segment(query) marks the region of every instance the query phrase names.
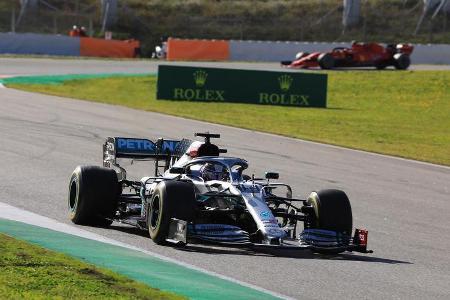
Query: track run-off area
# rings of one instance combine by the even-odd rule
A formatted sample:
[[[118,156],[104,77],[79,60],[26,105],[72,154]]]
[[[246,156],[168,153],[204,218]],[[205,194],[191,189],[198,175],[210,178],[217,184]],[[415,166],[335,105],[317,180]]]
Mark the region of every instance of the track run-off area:
[[[282,137],[121,107],[0,88],[0,144],[1,170],[0,201],[119,242],[284,295],[299,299],[372,299],[391,298],[406,299],[450,299],[450,217],[450,167],[441,166]],[[182,249],[158,246],[151,241],[147,234],[115,222],[110,229],[74,226],[67,217],[67,193],[69,176],[77,165],[101,164],[102,143],[107,136],[123,136],[155,138],[193,138],[193,133],[205,131],[220,133],[222,138],[216,142],[222,148],[228,148],[228,155],[246,158],[251,166],[247,173],[260,175],[269,170],[280,172],[280,180],[292,185],[296,197],[304,198],[313,190],[328,188],[343,189],[348,195],[352,205],[355,226],[369,229],[369,247],[375,253],[366,255],[349,253],[332,257],[312,254],[308,252],[254,252],[246,250],[212,246],[192,245]],[[128,61],[0,58],[0,76],[99,73],[156,73],[157,61]],[[222,66],[253,69],[279,69],[278,64],[201,63],[205,66]],[[134,165],[137,174],[151,169],[151,165]],[[434,69],[434,66],[416,66],[421,69]],[[436,69],[449,69],[445,65]]]

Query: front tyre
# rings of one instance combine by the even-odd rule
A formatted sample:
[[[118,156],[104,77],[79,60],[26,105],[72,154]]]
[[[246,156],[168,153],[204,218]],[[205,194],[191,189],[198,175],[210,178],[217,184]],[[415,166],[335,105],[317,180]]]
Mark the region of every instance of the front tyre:
[[[69,217],[73,223],[81,225],[97,225],[106,226],[111,224],[117,207],[117,198],[119,185],[116,172],[111,169],[95,166],[78,166],[73,172],[70,179],[69,186],[68,205]]]
[[[396,69],[401,70],[407,70],[411,63],[409,55],[402,53],[396,53],[394,56],[394,65]]]
[[[148,205],[147,214],[147,223],[150,236],[155,243],[161,245],[165,244],[169,231],[170,222],[172,218],[175,218],[189,222],[194,220],[195,216],[196,200],[194,188],[191,182],[177,181],[163,181],[157,185]]]
[[[349,199],[343,191],[330,189],[329,189],[311,193],[307,200],[307,204],[313,207],[314,211],[314,214],[311,219],[311,227],[315,229],[320,229],[338,232],[351,236],[352,232],[352,212]]]
[[[335,66],[335,60],[333,56],[329,53],[323,53],[319,55],[318,60],[319,66],[323,69],[333,69]]]

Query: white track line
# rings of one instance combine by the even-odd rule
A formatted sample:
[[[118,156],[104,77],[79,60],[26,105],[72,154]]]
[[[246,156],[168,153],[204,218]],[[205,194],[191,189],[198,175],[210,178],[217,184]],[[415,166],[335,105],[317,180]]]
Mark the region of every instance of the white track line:
[[[105,237],[70,225],[62,223],[44,216],[39,215],[10,205],[2,202],[0,202],[0,218],[16,221],[65,233],[101,242],[126,248],[144,253],[153,257],[191,269],[205,273],[209,275],[223,279],[276,297],[286,299],[295,299],[290,297],[244,282],[210,271],[198,267],[187,263],[181,262],[171,258],[146,250],[130,245],[111,239]]]
[[[330,148],[350,151],[367,154],[373,156],[381,157],[413,163],[428,166],[447,169],[450,170],[450,166],[441,165],[432,163],[426,162],[410,159],[394,156],[361,150],[349,148],[345,148],[347,147],[323,143],[306,140],[298,138],[288,137],[271,133],[263,132],[255,130],[241,128],[204,121],[197,120],[176,116],[155,112],[150,112],[152,113],[169,117],[177,119],[184,119],[192,121],[196,121],[201,123],[214,125],[216,126],[238,130],[243,131],[247,133],[256,133],[273,137],[299,142],[322,146]],[[0,84],[0,88],[6,88],[1,82]],[[16,77],[14,76],[6,76],[3,78]],[[109,105],[108,103],[104,105]]]

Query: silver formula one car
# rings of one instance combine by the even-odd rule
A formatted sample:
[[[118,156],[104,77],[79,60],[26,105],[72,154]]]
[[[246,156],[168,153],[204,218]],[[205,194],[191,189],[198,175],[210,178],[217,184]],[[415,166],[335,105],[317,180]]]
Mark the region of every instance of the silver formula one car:
[[[204,137],[204,142],[183,139],[179,141],[159,139],[155,142],[145,139],[115,137],[107,139],[103,147],[103,167],[93,166],[78,166],[70,178],[68,204],[70,219],[77,224],[108,226],[114,221],[128,224],[148,231],[152,240],[158,244],[184,244],[196,241],[241,246],[298,249],[310,249],[315,252],[326,253],[337,253],[345,251],[370,252],[367,248],[367,230],[356,229],[352,237],[352,213],[349,199],[342,190],[322,190],[311,193],[307,199],[293,199],[291,187],[285,184],[273,182],[279,178],[278,173],[267,172],[264,179],[245,175],[248,164],[244,159],[219,155],[228,152],[211,143],[211,138],[219,138],[219,134],[198,133],[194,136]],[[150,160],[155,162],[155,176],[141,178],[140,182],[128,180],[125,169],[119,165],[118,159]]]

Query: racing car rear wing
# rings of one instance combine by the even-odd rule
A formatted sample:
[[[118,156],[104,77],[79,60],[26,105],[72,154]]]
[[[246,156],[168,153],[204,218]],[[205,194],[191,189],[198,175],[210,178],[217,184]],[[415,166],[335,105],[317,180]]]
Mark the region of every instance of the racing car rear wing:
[[[180,140],[165,140],[161,138],[154,142],[148,139],[116,137],[108,137],[103,145],[103,166],[109,168],[115,169],[118,173],[119,180],[123,180],[126,176],[126,171],[117,162],[116,158],[155,160],[155,176],[158,176],[159,167],[163,167],[166,171],[173,159],[176,160],[184,154],[192,141],[186,139]],[[161,166],[158,164],[161,160],[165,162],[165,164]]]

